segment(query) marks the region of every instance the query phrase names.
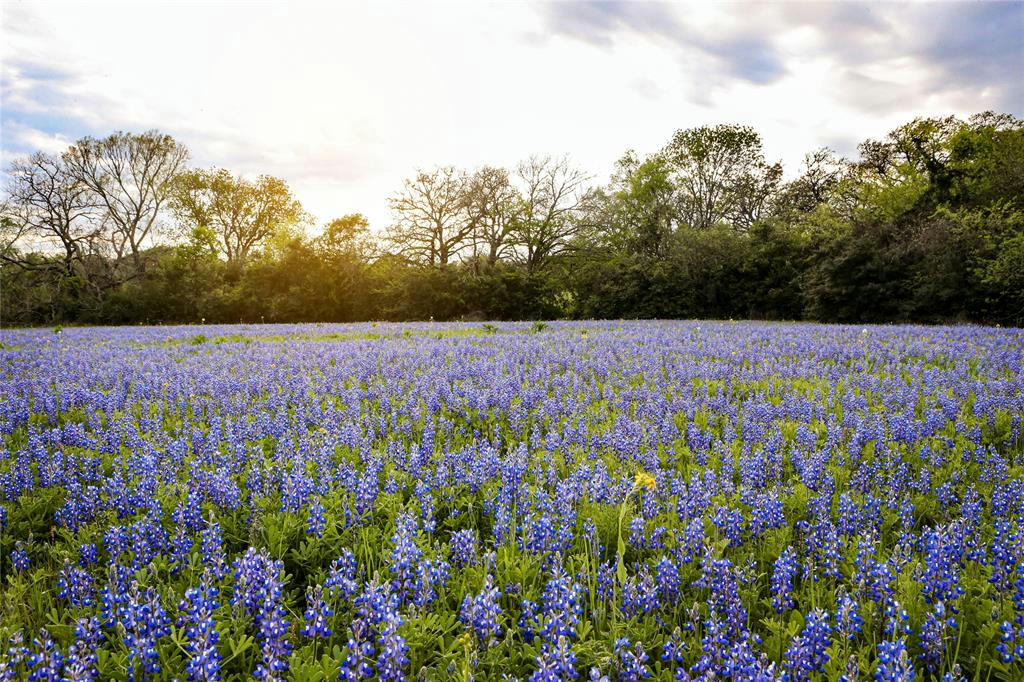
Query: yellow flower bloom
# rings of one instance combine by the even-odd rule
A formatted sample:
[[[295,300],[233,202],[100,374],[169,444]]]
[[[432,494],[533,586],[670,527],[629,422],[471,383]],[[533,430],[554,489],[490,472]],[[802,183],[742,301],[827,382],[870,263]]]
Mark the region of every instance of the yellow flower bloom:
[[[642,472],[637,473],[635,477],[634,483],[636,487],[645,487],[653,491],[656,487],[656,481],[654,477],[648,473],[640,471]]]

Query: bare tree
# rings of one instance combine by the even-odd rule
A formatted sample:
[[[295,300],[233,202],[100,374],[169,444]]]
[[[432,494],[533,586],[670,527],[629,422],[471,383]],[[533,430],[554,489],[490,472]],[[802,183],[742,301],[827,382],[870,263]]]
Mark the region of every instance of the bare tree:
[[[729,217],[734,227],[740,230],[749,230],[753,224],[763,216],[767,215],[776,201],[781,183],[783,171],[781,164],[758,163],[738,178],[731,189],[732,195]]]
[[[799,177],[788,183],[782,188],[776,208],[778,212],[794,211],[804,213],[811,212],[818,206],[832,201],[838,186],[848,171],[849,163],[839,157],[829,148],[823,147],[805,155],[803,171]]]
[[[592,193],[586,184],[590,178],[585,172],[571,165],[568,157],[534,156],[519,164],[516,174],[521,187],[521,204],[515,220],[514,241],[517,247],[516,256],[531,272],[539,270],[550,257],[565,251],[581,227],[581,215]]]
[[[233,175],[225,169],[191,170],[179,174],[172,186],[170,206],[182,228],[189,231],[197,227],[209,228],[217,237],[217,246],[229,264],[244,264],[259,247],[263,246],[270,237],[282,229],[299,223],[305,215],[300,203],[295,199],[284,181],[270,176],[260,176],[254,183]]]
[[[480,219],[479,215],[472,210],[469,189],[470,181],[466,173],[451,167],[440,167],[430,172],[420,171],[414,178],[406,180],[402,190],[388,200],[396,221],[388,229],[388,240],[403,256],[436,267],[444,267],[474,245],[474,234]]]
[[[516,223],[516,215],[521,203],[519,194],[511,183],[508,170],[488,166],[478,169],[473,175],[468,187],[470,210],[477,220],[476,245],[488,264],[493,265],[512,248],[512,236]]]
[[[3,208],[4,226],[4,247],[0,256],[4,261],[26,269],[51,269],[56,263],[63,276],[73,276],[76,267],[95,247],[95,242],[99,236],[101,223],[89,188],[69,172],[62,158],[38,152],[28,157],[13,162],[8,169],[9,184]],[[57,260],[26,258],[24,253],[60,254]]]
[[[141,254],[147,239],[153,237],[161,209],[168,197],[171,183],[188,158],[188,150],[170,136],[153,131],[140,134],[117,132],[101,140],[88,137],[77,142],[66,151],[63,158],[71,174],[94,194],[104,209],[111,226],[110,241],[117,261],[129,256],[136,274],[145,269]]]

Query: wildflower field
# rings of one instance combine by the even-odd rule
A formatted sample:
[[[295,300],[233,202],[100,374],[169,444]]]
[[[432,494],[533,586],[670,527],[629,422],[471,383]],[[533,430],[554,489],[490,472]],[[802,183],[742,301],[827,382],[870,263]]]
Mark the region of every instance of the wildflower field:
[[[602,322],[598,323],[392,324],[7,330],[0,333],[0,680],[178,679],[411,680],[1022,680],[1024,672],[1024,330],[977,327],[857,327],[720,322]]]

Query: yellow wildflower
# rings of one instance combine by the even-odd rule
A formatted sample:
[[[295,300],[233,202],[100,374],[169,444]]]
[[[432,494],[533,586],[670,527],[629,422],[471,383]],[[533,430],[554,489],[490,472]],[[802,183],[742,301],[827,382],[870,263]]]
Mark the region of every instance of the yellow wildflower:
[[[653,491],[656,487],[656,481],[654,477],[648,473],[641,471],[635,475],[634,485],[637,487],[645,487]]]

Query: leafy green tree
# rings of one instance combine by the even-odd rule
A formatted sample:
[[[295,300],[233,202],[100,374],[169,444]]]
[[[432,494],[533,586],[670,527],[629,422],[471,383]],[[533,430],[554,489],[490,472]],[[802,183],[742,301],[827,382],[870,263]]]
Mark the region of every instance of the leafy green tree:
[[[283,180],[265,175],[254,181],[249,181],[224,169],[205,170],[190,170],[180,173],[172,186],[171,207],[183,231],[187,234],[197,227],[207,228],[216,236],[218,249],[231,266],[241,266],[277,232],[291,229],[306,218],[302,207]]]
[[[748,126],[721,124],[677,131],[661,152],[672,172],[672,181],[677,190],[677,202],[680,221],[696,229],[705,229],[727,222],[738,229],[747,229],[768,207],[781,179],[781,165],[769,165],[764,159],[762,142],[758,133]]]

